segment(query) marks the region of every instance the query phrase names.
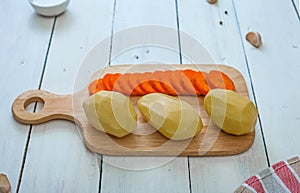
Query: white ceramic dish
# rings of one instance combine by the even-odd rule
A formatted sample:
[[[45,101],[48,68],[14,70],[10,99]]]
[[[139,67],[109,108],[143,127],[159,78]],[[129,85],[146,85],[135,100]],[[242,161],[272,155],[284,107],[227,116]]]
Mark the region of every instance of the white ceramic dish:
[[[37,13],[41,15],[50,17],[62,14],[66,9],[68,7],[70,0],[28,0],[29,2]]]

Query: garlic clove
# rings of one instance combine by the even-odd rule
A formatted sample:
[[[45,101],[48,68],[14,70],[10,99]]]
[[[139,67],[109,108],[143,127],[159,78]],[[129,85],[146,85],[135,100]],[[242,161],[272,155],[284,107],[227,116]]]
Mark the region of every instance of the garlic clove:
[[[207,2],[211,4],[214,4],[218,1],[216,0],[207,0]]]
[[[250,41],[250,44],[257,48],[261,47],[262,44],[261,35],[257,32],[250,31],[252,32],[248,32],[246,35],[246,39],[249,43]]]
[[[0,174],[0,192],[3,193],[10,193],[11,191],[11,186],[9,181],[6,175],[4,174]]]

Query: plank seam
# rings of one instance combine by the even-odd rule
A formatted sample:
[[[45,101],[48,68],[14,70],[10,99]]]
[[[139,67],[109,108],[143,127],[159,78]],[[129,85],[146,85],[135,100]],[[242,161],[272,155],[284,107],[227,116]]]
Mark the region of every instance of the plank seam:
[[[57,17],[58,16],[55,16],[53,24],[51,31],[51,32],[48,45],[45,58],[44,62],[41,76],[40,81],[38,88],[39,89],[41,89],[42,85],[42,82],[44,77],[46,66],[48,59],[48,57],[52,41],[53,36],[56,23]]]
[[[180,64],[182,64],[182,58],[181,43],[180,28],[179,18],[178,9],[178,0],[175,0],[176,12],[176,20],[177,28],[178,44],[178,48]]]
[[[111,66],[111,60],[112,54],[113,42],[114,26],[115,22],[116,6],[116,0],[114,0],[113,11],[112,19],[112,23],[110,37],[110,42],[109,53],[109,57],[108,66]]]
[[[295,0],[291,0],[293,6],[295,10],[298,20],[300,21],[300,14],[294,1]],[[298,6],[300,7],[300,4]],[[300,1],[298,2],[300,3]],[[300,10],[300,8],[298,9]]]
[[[28,149],[30,141],[33,125],[30,125],[27,137],[26,144],[22,160],[22,163],[19,178],[17,186],[16,193],[18,193],[20,189],[22,179],[25,166]],[[50,48],[51,46],[53,36],[56,23],[57,17],[58,16],[55,16],[52,27],[48,44],[46,52],[45,59],[43,65],[43,67],[40,80],[39,82],[38,89],[41,89],[43,79],[47,62]],[[34,114],[37,110],[37,106],[38,102],[35,102],[34,109],[33,108],[33,112]]]
[[[30,138],[32,130],[32,125],[30,125],[27,137],[24,153],[23,155],[21,168],[20,172],[17,186],[16,193],[18,193],[20,188],[23,175],[24,168],[27,154],[28,150],[29,142],[30,142]],[[35,104],[34,111],[35,111],[36,106]]]
[[[98,189],[98,193],[101,193],[102,181],[103,166],[103,155],[101,155],[100,160],[99,166],[100,168],[99,167],[100,172],[99,170],[100,174],[99,185]]]
[[[190,158],[188,155],[187,160],[188,168],[188,172],[189,186],[189,192],[192,193],[192,183],[191,179],[190,164]]]
[[[255,105],[258,109],[257,99],[256,98],[256,94],[254,90],[252,76],[250,70],[248,59],[244,43],[243,38],[239,21],[238,16],[237,9],[236,11],[235,1],[233,0],[232,1],[234,12],[235,17],[238,29],[240,35],[240,39],[244,55],[245,63],[246,61],[246,66],[248,74],[250,81],[250,85],[252,92],[254,100]],[[265,152],[266,160],[267,158],[267,164],[269,168],[270,166],[270,162],[267,147],[262,125],[261,120],[260,114],[258,114],[258,122],[260,127],[260,131],[261,131],[264,148]]]
[[[113,48],[113,36],[114,30],[115,18],[116,10],[117,0],[114,0],[113,9],[112,22],[110,38],[109,56],[108,66],[111,66],[112,48]],[[103,166],[103,155],[101,155],[101,159],[99,164],[100,168],[100,175],[99,184],[98,193],[101,193],[102,184]]]

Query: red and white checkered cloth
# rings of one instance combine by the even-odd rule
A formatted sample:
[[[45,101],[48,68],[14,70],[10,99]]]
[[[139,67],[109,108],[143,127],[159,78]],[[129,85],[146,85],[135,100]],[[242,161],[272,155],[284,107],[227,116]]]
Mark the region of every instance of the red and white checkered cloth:
[[[300,156],[297,156],[285,161],[281,161],[264,170],[257,175],[251,177],[244,182],[234,193],[300,193]]]

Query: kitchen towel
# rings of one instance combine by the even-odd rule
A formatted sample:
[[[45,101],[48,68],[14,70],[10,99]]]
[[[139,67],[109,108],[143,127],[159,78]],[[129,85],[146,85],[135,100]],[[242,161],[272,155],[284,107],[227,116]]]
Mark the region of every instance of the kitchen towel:
[[[246,180],[234,193],[300,193],[300,156],[296,156],[287,160],[281,161],[277,163],[255,175]]]

